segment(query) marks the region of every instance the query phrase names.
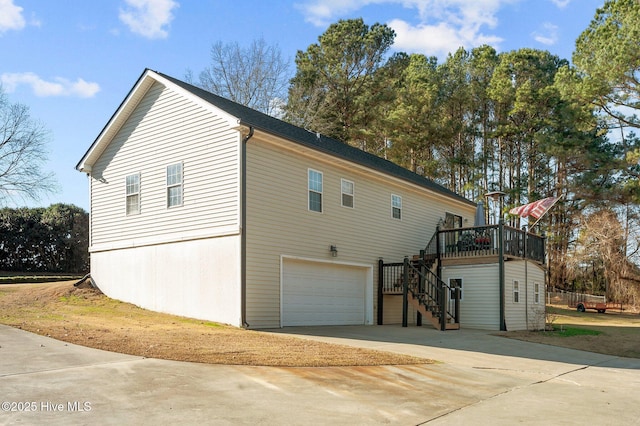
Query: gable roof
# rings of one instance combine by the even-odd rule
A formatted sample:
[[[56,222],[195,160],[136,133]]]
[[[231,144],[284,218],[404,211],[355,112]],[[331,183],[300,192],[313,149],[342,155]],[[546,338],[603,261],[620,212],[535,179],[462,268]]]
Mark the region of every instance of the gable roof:
[[[198,99],[217,108],[228,115],[228,120],[274,135],[315,150],[363,166],[428,189],[446,196],[475,206],[475,203],[444,187],[431,180],[410,171],[392,162],[364,151],[332,138],[314,133],[247,107],[162,73],[146,69],[108,123],[75,168],[81,171],[90,171],[90,167],[86,165],[92,157],[95,161],[104,150],[110,139],[109,134],[114,134],[151,85],[148,81],[148,76],[164,85],[166,80],[184,90]]]

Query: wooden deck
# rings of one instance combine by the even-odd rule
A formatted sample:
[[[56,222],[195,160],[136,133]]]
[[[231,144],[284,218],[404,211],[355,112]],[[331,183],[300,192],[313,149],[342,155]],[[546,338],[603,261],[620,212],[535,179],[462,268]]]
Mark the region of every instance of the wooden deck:
[[[443,265],[477,264],[482,263],[498,262],[501,250],[506,261],[525,258],[543,264],[545,259],[544,246],[544,237],[506,226],[493,225],[481,227],[463,228],[451,230],[439,230],[432,246],[427,248],[424,254],[438,260]]]
[[[499,225],[443,230],[437,229],[426,247],[411,259],[405,258],[403,263],[386,263],[379,259],[378,308],[378,324],[383,324],[383,295],[400,295],[404,296],[403,307],[403,326],[407,326],[407,309],[410,304],[422,316],[418,316],[420,325],[423,316],[439,329],[444,330],[459,328],[460,291],[441,280],[441,266],[484,264],[515,260],[530,260],[539,264],[545,264],[545,238],[522,230],[498,224]]]

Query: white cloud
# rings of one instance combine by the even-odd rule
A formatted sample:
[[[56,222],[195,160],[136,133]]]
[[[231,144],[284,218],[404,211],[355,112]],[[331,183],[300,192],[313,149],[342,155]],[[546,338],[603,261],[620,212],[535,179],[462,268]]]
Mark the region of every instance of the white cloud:
[[[417,11],[416,22],[412,23],[398,19],[390,20],[387,24],[397,32],[394,47],[398,50],[443,56],[461,47],[470,48],[485,44],[491,44],[495,46],[502,41],[500,37],[482,32],[486,29],[493,29],[498,25],[497,13],[506,4],[513,3],[521,0],[308,0],[297,6],[305,16],[305,20],[319,26],[324,26],[365,6],[373,4],[393,4]]]
[[[389,2],[393,3],[399,1],[379,0],[308,0],[304,2],[295,4],[295,7],[299,9],[305,17],[305,21],[309,22],[316,26],[321,27],[326,26],[332,22],[337,17],[346,15],[369,4],[382,3]]]
[[[178,3],[172,0],[125,0],[129,8],[126,10],[120,10],[119,18],[123,23],[127,25],[132,32],[141,35],[146,38],[153,39],[166,38],[168,35],[166,28],[173,19],[172,9],[179,7]]]
[[[389,22],[389,26],[396,32],[395,46],[409,53],[418,52],[428,52],[432,54],[452,52],[464,44],[455,29],[443,22],[437,25],[419,25],[414,27],[401,20],[394,20]]]
[[[19,30],[25,27],[26,23],[24,18],[22,15],[23,8],[15,5],[12,0],[0,0],[0,34],[9,30]]]
[[[468,28],[457,28],[445,22],[441,22],[436,25],[427,25],[423,24],[416,26],[412,26],[401,20],[393,20],[387,24],[396,32],[394,48],[410,53],[422,53],[442,57],[446,56],[449,53],[455,52],[459,47],[475,47],[484,44],[489,44],[494,46],[502,41],[500,37],[480,35]]]
[[[555,45],[558,40],[558,26],[550,23],[544,23],[543,25],[542,32],[538,31],[532,33],[533,38],[538,42],[548,46]]]
[[[14,92],[20,84],[30,86],[36,96],[42,97],[57,96],[71,96],[85,98],[92,97],[100,91],[100,87],[97,83],[89,82],[79,78],[74,82],[60,77],[53,78],[53,81],[47,81],[41,78],[37,74],[30,72],[23,73],[5,73],[0,76],[0,81],[5,91],[9,93]]]
[[[571,1],[572,0],[551,0],[551,2],[561,9],[566,7]]]

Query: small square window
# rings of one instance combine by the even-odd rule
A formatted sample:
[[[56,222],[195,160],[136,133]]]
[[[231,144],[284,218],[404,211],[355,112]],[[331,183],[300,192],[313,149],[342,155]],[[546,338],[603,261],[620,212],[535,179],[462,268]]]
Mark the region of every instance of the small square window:
[[[166,172],[167,180],[167,207],[181,206],[183,203],[183,166],[181,162],[167,166]]]
[[[451,293],[450,296],[451,300],[455,299],[455,289],[459,289],[460,301],[464,300],[463,299],[463,282],[462,278],[450,278],[449,281],[449,285]]]
[[[341,202],[343,207],[347,207],[352,208],[354,207],[354,182],[343,179],[341,181]]]
[[[140,173],[126,176],[126,215],[140,214]]]
[[[392,195],[391,197],[392,213],[392,218],[397,219],[401,220],[402,218],[402,197],[397,195]]]
[[[323,173],[310,169],[308,171],[308,207],[310,211],[322,212],[322,203],[323,181]]]
[[[519,303],[519,281],[515,280],[513,282],[513,302],[515,303]]]

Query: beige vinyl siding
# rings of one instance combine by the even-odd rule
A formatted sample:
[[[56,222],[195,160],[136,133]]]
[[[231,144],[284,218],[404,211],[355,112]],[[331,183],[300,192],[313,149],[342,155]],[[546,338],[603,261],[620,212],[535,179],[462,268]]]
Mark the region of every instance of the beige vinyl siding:
[[[402,303],[403,299],[402,295],[384,295],[383,308],[383,325],[402,324]],[[417,324],[417,311],[415,310],[410,305],[407,314],[407,321],[408,325],[413,325]],[[423,318],[422,322],[424,327],[432,327],[429,319]]]
[[[293,256],[325,261],[348,262],[372,266],[374,273],[374,287],[377,286],[377,260],[381,257],[390,262],[402,260],[405,255],[412,256],[424,248],[434,232],[439,219],[444,217],[447,210],[472,220],[474,208],[468,204],[458,203],[403,182],[380,176],[314,151],[308,153],[300,152],[305,149],[281,140],[274,143],[258,131],[247,146],[247,320],[252,328],[280,326],[280,255]],[[309,168],[323,173],[323,213],[309,211],[307,181]],[[341,178],[355,183],[354,208],[344,208],[341,204]],[[402,220],[392,219],[390,206],[391,194],[402,196]],[[329,249],[332,244],[338,247],[338,257],[332,257]],[[376,304],[374,291],[374,314]]]
[[[544,315],[545,311],[544,294],[544,270],[533,262],[528,261],[526,272],[527,282],[525,282],[525,261],[511,261],[505,263],[505,319],[507,330],[511,331],[518,330],[536,330],[544,327]],[[535,305],[534,294],[534,282],[540,283],[541,289],[541,299],[539,303]],[[519,281],[519,303],[513,303],[513,280]]]
[[[230,129],[224,118],[155,82],[95,164],[91,173],[92,206],[91,237],[93,250],[124,247],[149,243],[238,233],[239,224],[239,132]],[[183,206],[167,208],[166,166],[181,162],[183,166]],[[125,216],[125,175],[140,173],[140,214]]]
[[[460,303],[460,324],[461,328],[496,330],[500,330],[500,304],[499,263],[485,264],[462,266],[451,266],[443,267],[442,272],[445,283],[449,284],[449,279],[463,278],[463,299]]]

